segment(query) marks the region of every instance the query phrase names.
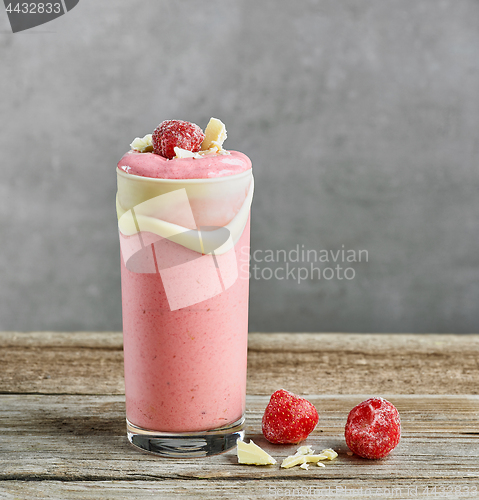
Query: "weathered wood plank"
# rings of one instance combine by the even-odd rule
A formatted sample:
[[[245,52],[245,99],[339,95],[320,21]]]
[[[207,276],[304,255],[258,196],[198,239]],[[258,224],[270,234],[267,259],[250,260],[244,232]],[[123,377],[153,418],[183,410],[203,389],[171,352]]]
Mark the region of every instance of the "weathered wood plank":
[[[62,482],[56,481],[24,482],[10,481],[0,482],[0,499],[5,500],[27,499],[32,500],[111,500],[126,499],[130,500],[165,499],[188,500],[193,497],[208,499],[228,499],[255,500],[289,498],[315,499],[334,498],[342,500],[374,500],[390,498],[397,500],[409,500],[413,498],[448,498],[453,500],[461,498],[479,499],[479,487],[471,480],[456,478],[452,480],[423,482],[415,479],[407,480],[385,480],[380,482],[364,480],[358,481],[352,478],[349,480],[332,480],[328,479],[308,480],[261,481],[257,480],[222,480],[214,481],[204,480],[182,481],[167,479],[160,481],[116,481]]]
[[[405,393],[410,394],[479,394],[479,335],[369,334],[313,333],[277,334],[251,333],[249,337],[248,382],[248,393],[266,395],[281,387],[303,394]],[[0,393],[91,394],[122,394],[124,390],[123,376],[122,335],[117,332],[84,332],[72,333],[38,332],[29,333],[1,332],[0,337]]]
[[[75,333],[41,332],[22,333],[16,332],[0,332],[0,391],[4,393],[35,393],[60,394],[64,393],[81,394],[124,394],[122,338],[122,334],[117,332],[87,332]]]
[[[331,446],[339,452],[339,457],[324,468],[312,467],[307,472],[298,468],[283,470],[276,466],[263,468],[237,465],[235,452],[205,459],[169,460],[140,452],[126,442],[123,389],[122,338],[120,333],[75,333],[36,332],[30,333],[0,333],[0,410],[0,500],[22,498],[42,499],[192,498],[287,498],[291,497],[338,498],[479,498],[479,492],[468,489],[479,485],[479,396],[467,396],[478,392],[479,383],[479,335],[261,334],[250,334],[248,388],[247,409],[247,437],[252,438],[280,461],[297,447],[270,445],[261,435],[261,417],[271,392],[281,386],[307,395],[320,411],[320,424],[306,442],[318,450]],[[342,432],[347,414],[354,405],[371,394],[382,394],[399,408],[403,425],[403,438],[399,446],[386,460],[369,461],[348,455]],[[420,392],[445,396],[393,395]]]
[[[479,438],[477,433],[479,418],[479,396],[387,396],[400,410],[403,426],[403,437],[400,444],[388,458],[376,462],[349,455],[342,435],[348,411],[365,396],[309,396],[320,412],[319,426],[305,442],[317,450],[331,447],[339,453],[339,457],[322,468],[313,466],[307,471],[298,468],[280,469],[279,462],[297,449],[295,445],[272,445],[262,437],[260,429],[261,417],[269,397],[251,395],[247,400],[247,438],[251,438],[278,460],[278,466],[259,467],[238,465],[235,451],[205,459],[177,460],[165,459],[137,451],[126,440],[124,422],[124,402],[121,396],[79,396],[1,395],[0,400],[0,481],[150,481],[207,479],[211,480],[312,481],[356,481],[359,485],[364,481],[379,485],[396,481],[453,482],[459,478],[478,483]]]
[[[38,332],[0,332],[0,347],[5,348],[14,347],[27,348],[31,347],[36,348],[56,348],[60,347],[73,348],[85,348],[112,349],[121,350],[123,345],[122,332],[58,332],[40,331]]]
[[[269,394],[282,386],[294,392],[305,394],[345,394],[385,392],[391,394],[479,394],[479,335],[389,334],[305,334],[262,334],[250,335],[248,359],[249,378],[248,392],[254,394]]]

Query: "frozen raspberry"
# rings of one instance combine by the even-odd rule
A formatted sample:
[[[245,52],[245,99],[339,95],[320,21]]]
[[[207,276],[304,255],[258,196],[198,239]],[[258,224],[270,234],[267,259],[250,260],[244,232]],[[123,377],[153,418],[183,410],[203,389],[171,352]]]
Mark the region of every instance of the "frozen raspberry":
[[[365,458],[374,459],[385,457],[396,447],[400,440],[401,427],[399,414],[396,408],[389,402],[382,398],[376,397],[364,401],[352,409],[349,414],[345,428],[345,436],[346,442],[351,451],[360,456]]]
[[[178,120],[165,120],[155,130],[152,135],[153,151],[157,154],[169,159],[175,156],[174,148],[176,147],[190,151],[195,152],[199,151],[205,135],[200,127],[195,124],[189,122]]]
[[[307,400],[285,390],[281,389],[272,394],[270,401],[265,410],[262,421],[262,431],[266,439],[272,443],[298,443],[306,438],[314,429],[318,423],[319,417],[316,408]]]

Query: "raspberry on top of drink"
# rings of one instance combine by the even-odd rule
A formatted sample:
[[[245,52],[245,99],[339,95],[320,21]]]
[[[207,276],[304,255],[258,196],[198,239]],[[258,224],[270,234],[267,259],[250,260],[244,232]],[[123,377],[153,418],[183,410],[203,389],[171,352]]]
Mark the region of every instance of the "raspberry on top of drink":
[[[130,174],[146,177],[170,179],[183,179],[221,177],[237,174],[250,169],[252,164],[247,156],[239,152],[223,150],[223,144],[227,137],[226,127],[219,119],[211,118],[204,132],[197,124],[180,120],[166,120],[159,124],[152,134],[148,134],[142,138],[137,137],[130,145],[131,150],[124,155],[118,164],[118,168]]]

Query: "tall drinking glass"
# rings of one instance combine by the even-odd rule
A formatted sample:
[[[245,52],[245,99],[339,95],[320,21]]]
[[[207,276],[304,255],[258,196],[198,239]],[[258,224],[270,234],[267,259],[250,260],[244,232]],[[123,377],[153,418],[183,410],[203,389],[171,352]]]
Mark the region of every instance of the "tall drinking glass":
[[[129,441],[141,449],[168,457],[197,457],[220,453],[234,447],[238,438],[243,436],[246,387],[249,276],[249,216],[253,190],[253,178],[251,169],[238,174],[204,179],[158,179],[129,174],[117,168],[118,189],[117,198],[121,254],[121,268],[127,432]]]

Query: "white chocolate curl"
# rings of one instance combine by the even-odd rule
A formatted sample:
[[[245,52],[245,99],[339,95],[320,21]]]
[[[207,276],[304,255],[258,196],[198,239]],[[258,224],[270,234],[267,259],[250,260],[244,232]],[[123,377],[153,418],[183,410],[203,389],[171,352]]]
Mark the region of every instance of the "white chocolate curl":
[[[142,138],[136,137],[130,145],[130,148],[136,151],[143,152],[153,152],[152,134],[147,134]]]

